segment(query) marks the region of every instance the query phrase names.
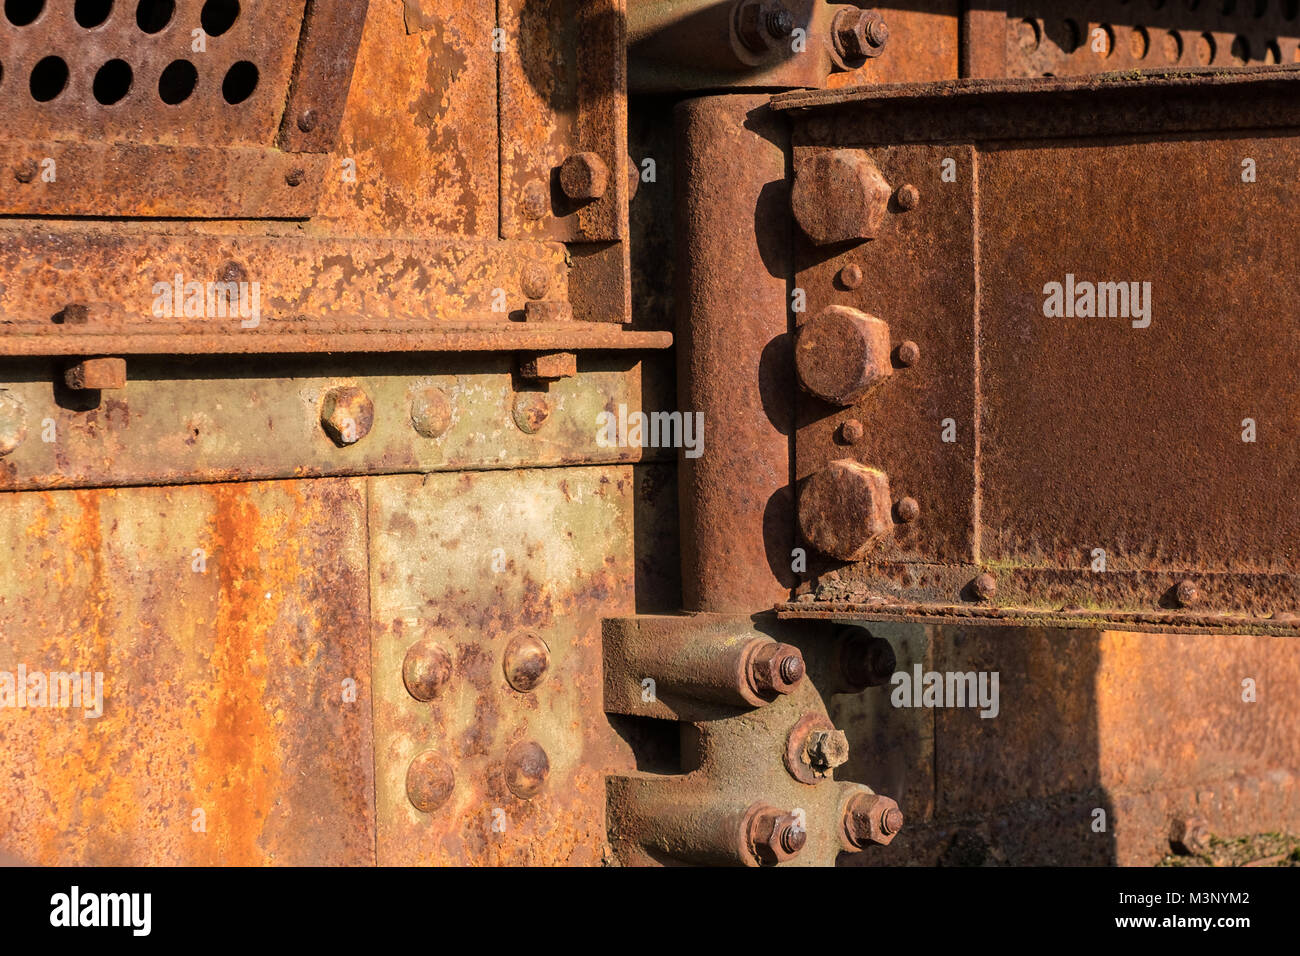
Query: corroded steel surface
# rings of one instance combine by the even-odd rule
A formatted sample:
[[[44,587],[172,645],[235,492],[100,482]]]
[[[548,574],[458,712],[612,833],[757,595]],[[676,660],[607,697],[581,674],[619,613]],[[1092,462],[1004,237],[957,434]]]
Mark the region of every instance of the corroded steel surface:
[[[1300,593],[1294,545],[1300,516],[1288,491],[1300,478],[1294,447],[1295,398],[1283,388],[1300,336],[1286,320],[1291,303],[1274,280],[1294,257],[1283,232],[1259,233],[1259,218],[1290,206],[1295,190],[1285,177],[1247,178],[1242,168],[1286,168],[1294,159],[1296,140],[1289,130],[1198,139],[1161,134],[1218,125],[1228,102],[1256,97],[1262,108],[1235,122],[1266,126],[1294,121],[1282,94],[1300,75],[1289,71],[1060,80],[1034,88],[1015,80],[781,96],[780,105],[801,115],[794,156],[861,153],[878,165],[896,191],[888,222],[874,241],[828,252],[804,244],[798,281],[815,307],[831,301],[879,314],[897,343],[894,376],[841,413],[820,398],[803,401],[795,458],[806,496],[814,474],[846,454],[889,475],[893,492],[914,499],[888,542],[869,555],[820,550],[859,561],[831,576],[831,563],[809,566],[817,582],[785,615],[987,620],[1185,630],[1292,632]],[[1105,316],[1051,314],[1050,283],[1072,283],[1124,284]],[[1062,140],[1059,116],[1087,96],[1083,139]],[[892,125],[935,144],[875,145]],[[929,108],[922,128],[905,122],[922,103]],[[949,141],[963,132],[977,140],[973,151]],[[1153,183],[1143,170],[1180,170]]]
[[[376,779],[380,864],[600,864],[604,842],[604,771],[632,768],[632,756],[600,712],[601,617],[630,611],[634,569],[632,522],[638,480],[629,466],[380,478],[369,479]],[[402,680],[403,660],[413,642],[436,641],[452,660],[452,675],[432,702],[414,700]],[[456,782],[444,805],[423,813],[406,798],[408,764],[424,750],[434,750],[453,772]],[[508,683],[505,656],[514,640],[536,638],[550,651],[544,679],[525,692]],[[519,744],[534,744],[545,753],[545,781],[521,787],[542,763],[531,748],[510,758]]]
[[[121,865],[162,864],[361,864],[375,861],[364,486],[357,479],[324,481],[56,492],[3,496],[0,527],[14,557],[0,569],[0,630],[5,636],[0,670],[102,672],[102,717],[86,717],[84,708],[0,707],[0,846],[31,863]]]

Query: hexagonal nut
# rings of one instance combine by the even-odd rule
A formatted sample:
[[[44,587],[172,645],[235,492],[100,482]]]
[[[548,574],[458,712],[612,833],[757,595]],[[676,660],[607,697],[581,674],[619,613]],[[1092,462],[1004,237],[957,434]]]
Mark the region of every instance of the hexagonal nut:
[[[860,792],[851,798],[846,807],[843,822],[844,835],[848,845],[854,849],[862,849],[869,845],[888,845],[902,828],[904,820],[901,810],[892,798],[869,792]]]
[[[372,428],[374,419],[374,410],[372,402],[362,389],[355,386],[338,386],[328,390],[322,399],[320,417],[322,427],[329,437],[340,447],[352,444],[364,438]]]
[[[810,240],[818,246],[873,238],[878,234],[888,210],[892,189],[873,161],[861,151],[840,149],[819,151],[802,161],[796,169],[791,197],[793,215]]]
[[[1205,852],[1210,847],[1211,833],[1208,821],[1199,817],[1189,817],[1174,820],[1171,827],[1170,840],[1173,849],[1181,855],[1197,855]]]
[[[591,201],[603,197],[607,189],[609,178],[609,168],[598,154],[591,152],[583,152],[572,155],[565,159],[560,168],[559,177],[561,188],[568,198],[575,201]]]
[[[846,61],[846,65],[859,64],[864,59],[877,56],[883,51],[890,35],[888,24],[880,13],[874,10],[841,10],[832,21],[832,34],[835,51]]]
[[[535,381],[554,381],[576,375],[576,354],[570,352],[531,353],[520,357],[519,370],[522,378]]]
[[[873,388],[892,374],[889,327],[883,320],[847,306],[832,305],[808,320],[797,330],[794,346],[796,370],[802,387],[811,394],[830,403],[845,406],[854,405]]]
[[[114,390],[124,388],[126,383],[126,361],[122,358],[103,357],[82,360],[65,370],[65,383],[68,388],[75,390]]]
[[[770,806],[761,805],[750,810],[746,838],[749,848],[759,865],[770,866],[785,862],[798,854],[806,843],[806,831],[800,818]]]
[[[791,645],[765,640],[757,645],[750,656],[747,666],[748,682],[752,691],[762,697],[790,694],[805,675],[805,664],[799,649]]]
[[[888,479],[884,472],[868,467],[853,459],[840,459],[830,463],[804,481],[799,497],[798,518],[803,537],[820,552],[843,561],[856,561],[864,556],[893,530]]]

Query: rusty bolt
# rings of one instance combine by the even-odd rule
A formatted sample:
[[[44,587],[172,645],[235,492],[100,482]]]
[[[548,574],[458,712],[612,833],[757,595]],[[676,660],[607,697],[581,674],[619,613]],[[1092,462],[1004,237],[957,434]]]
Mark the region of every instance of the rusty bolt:
[[[373,424],[374,411],[372,402],[363,390],[355,386],[341,386],[328,389],[321,402],[320,419],[323,429],[335,444],[341,447],[358,442],[368,434]]]
[[[832,305],[805,322],[796,333],[794,348],[796,369],[802,387],[811,394],[830,403],[845,406],[855,404],[873,387],[893,373],[889,357],[889,330],[886,323],[875,317],[846,306]]]
[[[410,421],[417,434],[430,439],[437,438],[444,434],[450,426],[452,414],[451,405],[444,392],[436,387],[430,386],[421,389],[414,394],[411,402]]]
[[[1203,853],[1209,848],[1211,833],[1208,822],[1201,817],[1189,817],[1174,820],[1171,829],[1170,842],[1175,851],[1183,855],[1195,855]]]
[[[406,776],[406,790],[409,801],[419,811],[429,813],[441,807],[451,795],[455,782],[453,770],[439,755],[432,751],[424,751],[414,758],[408,768]]]
[[[895,507],[895,511],[897,519],[900,523],[909,523],[915,521],[920,513],[920,507],[918,502],[913,497],[904,497],[898,501]]]
[[[747,679],[752,690],[760,696],[768,697],[775,694],[790,694],[805,674],[805,665],[800,651],[793,646],[772,641],[760,643],[751,654],[747,666]]]
[[[551,407],[546,395],[539,392],[520,392],[515,397],[512,409],[512,417],[517,427],[527,434],[536,434],[550,417]]]
[[[847,689],[856,692],[888,683],[897,667],[896,655],[889,641],[875,636],[860,628],[851,628],[840,644],[839,657],[840,670]]]
[[[67,305],[53,318],[57,324],[78,325],[85,325],[89,323],[91,311],[89,305],[76,303]]]
[[[860,287],[863,281],[864,277],[863,271],[859,265],[851,263],[844,266],[839,273],[839,278],[842,285],[849,290],[854,290]]]
[[[829,774],[833,769],[847,762],[849,755],[849,747],[846,735],[841,730],[814,730],[807,736],[806,753],[808,762],[815,772],[821,775]]]
[[[548,646],[537,637],[529,635],[515,637],[507,647],[503,657],[503,670],[507,681],[513,689],[522,693],[530,692],[542,682],[549,667],[550,657]]]
[[[851,798],[846,808],[843,823],[844,834],[850,846],[857,850],[871,844],[888,845],[902,828],[904,824],[904,817],[896,802],[889,797],[867,792],[860,792]]]
[[[295,167],[287,172],[285,176],[285,181],[288,186],[293,187],[299,186],[305,180],[305,171],[301,168]]]
[[[852,459],[841,459],[832,462],[808,478],[801,489],[798,510],[799,525],[804,538],[822,553],[844,561],[855,561],[865,556],[893,527],[888,479],[884,472],[866,466]]]
[[[403,682],[411,696],[419,701],[426,702],[435,698],[448,683],[452,675],[452,661],[447,651],[436,641],[431,638],[424,638],[411,646],[404,657],[402,669]]]
[[[835,51],[844,61],[853,62],[877,56],[881,54],[890,36],[889,27],[881,14],[874,10],[841,10],[832,21],[832,37]]]
[[[315,110],[309,108],[301,112],[297,118],[297,125],[300,130],[305,133],[310,133],[315,130],[318,124],[318,115]]]
[[[755,53],[765,53],[771,45],[788,37],[792,34],[796,24],[793,14],[782,3],[769,0],[744,0],[737,9],[736,20],[737,35],[744,47]]]
[[[997,583],[993,575],[986,572],[979,575],[971,581],[971,589],[976,598],[981,601],[988,601],[997,595]]]
[[[848,419],[840,425],[840,438],[842,442],[848,445],[856,444],[863,439],[864,429],[862,422],[857,419]]]
[[[917,364],[920,358],[920,353],[919,346],[914,341],[906,340],[899,345],[896,351],[897,357],[899,364],[905,367],[911,367]]]
[[[791,194],[791,204],[794,217],[810,240],[818,246],[874,238],[883,224],[892,190],[876,165],[863,152],[841,149],[820,151],[798,165]]]
[[[573,311],[570,303],[562,300],[544,300],[540,301],[530,301],[525,304],[525,322],[554,322],[573,321]]]
[[[523,216],[531,220],[540,220],[550,211],[550,193],[545,183],[538,180],[532,180],[523,189],[520,205]]]
[[[607,166],[598,154],[591,152],[582,152],[570,156],[564,160],[560,168],[559,178],[561,187],[566,196],[573,201],[589,201],[598,199],[605,195],[609,178],[609,172]]]
[[[544,299],[550,288],[551,280],[551,271],[544,263],[533,261],[527,263],[521,268],[520,277],[521,290],[528,299],[533,300]]]
[[[512,746],[507,753],[504,768],[506,786],[517,798],[528,799],[539,793],[545,784],[550,770],[549,759],[543,748],[534,741],[523,741]]]
[[[1193,607],[1200,603],[1201,595],[1200,590],[1194,581],[1186,579],[1179,582],[1175,591],[1175,596],[1179,605],[1183,607]]]
[[[38,164],[33,160],[28,159],[15,166],[13,173],[15,179],[20,183],[29,183],[34,180],[39,170]]]
[[[553,381],[577,375],[576,364],[576,353],[568,352],[527,353],[519,357],[519,374],[523,379],[533,381]]]
[[[7,390],[0,390],[0,456],[8,455],[21,445],[27,436],[27,418],[25,405],[17,394]]]
[[[913,184],[904,184],[897,189],[896,197],[896,201],[900,209],[907,211],[914,209],[919,204],[920,198],[919,191]]]
[[[800,819],[792,814],[785,813],[772,806],[760,804],[750,809],[745,830],[748,847],[759,865],[766,866],[776,865],[792,858],[804,848],[807,835]]]
[[[122,358],[94,358],[78,362],[67,369],[64,376],[67,387],[74,390],[114,390],[123,388],[126,383],[126,361]]]

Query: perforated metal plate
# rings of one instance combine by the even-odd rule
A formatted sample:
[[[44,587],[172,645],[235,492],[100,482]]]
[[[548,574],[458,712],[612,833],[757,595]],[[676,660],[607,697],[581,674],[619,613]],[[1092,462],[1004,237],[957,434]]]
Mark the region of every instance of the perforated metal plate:
[[[322,153],[321,134],[333,141],[367,4],[337,0],[291,0],[280,4],[251,0],[6,0],[0,15],[0,103],[7,120],[0,152],[0,214],[279,218],[308,216],[315,207],[324,160],[300,153]]]

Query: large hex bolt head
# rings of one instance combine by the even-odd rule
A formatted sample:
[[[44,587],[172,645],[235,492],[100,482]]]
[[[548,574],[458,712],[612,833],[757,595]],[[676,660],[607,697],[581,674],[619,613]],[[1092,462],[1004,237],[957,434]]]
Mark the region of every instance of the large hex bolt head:
[[[607,166],[598,154],[591,152],[583,152],[568,156],[560,167],[559,176],[560,184],[564,193],[570,200],[583,202],[595,200],[604,196],[609,182],[609,171]]]
[[[850,65],[860,65],[860,61],[880,55],[883,51],[890,35],[888,24],[877,10],[846,10],[838,12],[832,23],[832,40],[836,53]]]
[[[825,401],[842,406],[854,405],[873,387],[891,375],[889,327],[883,320],[846,306],[832,305],[800,326],[796,335],[794,348],[796,369],[802,387],[811,394]]]
[[[810,240],[818,246],[875,238],[887,213],[892,190],[876,165],[862,152],[842,149],[817,152],[800,163],[796,169],[791,197],[793,215]]]
[[[862,849],[869,845],[888,845],[904,825],[904,817],[896,802],[892,798],[869,792],[860,792],[851,798],[845,810],[843,828],[847,843],[854,849]]]
[[[805,480],[799,497],[798,516],[802,536],[820,552],[843,561],[859,561],[884,537],[892,531],[891,502],[887,474],[850,459],[841,459],[832,462]]]
[[[802,679],[805,673],[805,664],[799,649],[790,645],[771,641],[757,645],[749,657],[746,669],[749,686],[758,696],[766,698],[791,693]]]

